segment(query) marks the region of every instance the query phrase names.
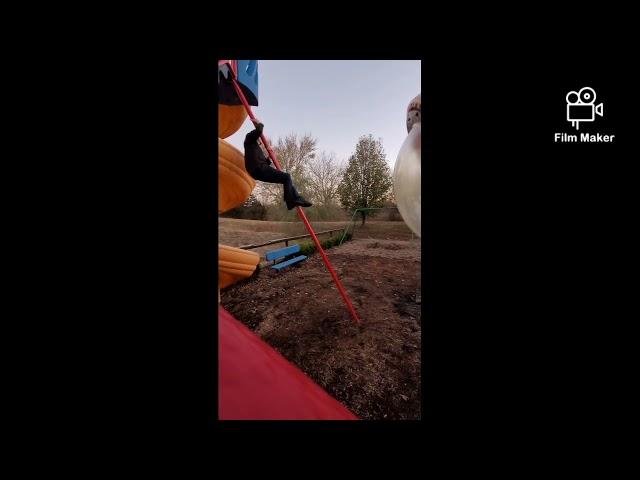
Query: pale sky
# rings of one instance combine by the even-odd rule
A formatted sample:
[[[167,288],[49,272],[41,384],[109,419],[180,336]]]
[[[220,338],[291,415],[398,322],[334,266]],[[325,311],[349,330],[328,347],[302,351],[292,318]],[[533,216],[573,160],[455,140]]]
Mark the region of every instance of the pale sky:
[[[317,151],[334,152],[339,162],[346,162],[361,135],[372,134],[376,139],[381,137],[388,164],[392,170],[402,144],[407,136],[406,125],[406,110],[410,101],[421,92],[421,62],[417,60],[260,60],[258,64],[259,80],[259,107],[252,107],[255,115],[265,124],[264,133],[275,143],[277,139],[290,133],[311,134],[318,140]],[[254,127],[248,118],[240,130],[226,140],[243,152],[244,136]]]

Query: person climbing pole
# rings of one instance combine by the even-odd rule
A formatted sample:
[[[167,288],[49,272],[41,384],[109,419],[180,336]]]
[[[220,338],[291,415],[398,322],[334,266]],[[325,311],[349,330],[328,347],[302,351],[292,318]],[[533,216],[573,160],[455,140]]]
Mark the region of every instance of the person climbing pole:
[[[294,185],[290,174],[276,169],[271,166],[271,161],[260,138],[264,126],[257,118],[251,121],[254,123],[255,129],[247,134],[244,141],[245,157],[245,167],[248,173],[256,180],[269,183],[283,184],[284,188],[284,198],[288,211],[298,206],[303,207],[311,207],[312,203],[303,198],[297,191]]]

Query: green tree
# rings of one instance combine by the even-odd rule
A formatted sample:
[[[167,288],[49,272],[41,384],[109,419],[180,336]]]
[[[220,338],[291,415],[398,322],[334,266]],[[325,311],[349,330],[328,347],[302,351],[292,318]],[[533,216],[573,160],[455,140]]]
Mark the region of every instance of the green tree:
[[[372,135],[360,137],[354,153],[350,158],[339,187],[338,192],[342,206],[350,210],[358,208],[378,208],[383,206],[392,186],[392,181],[390,169],[387,163],[381,139],[375,140]],[[369,212],[361,212],[363,226]]]

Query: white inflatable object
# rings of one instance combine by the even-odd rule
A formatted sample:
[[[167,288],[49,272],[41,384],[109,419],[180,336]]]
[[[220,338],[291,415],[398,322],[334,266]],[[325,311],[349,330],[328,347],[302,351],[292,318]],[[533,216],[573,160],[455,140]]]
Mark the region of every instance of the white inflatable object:
[[[407,110],[407,122],[408,136],[405,140],[398,155],[395,165],[393,178],[394,182],[394,193],[397,205],[403,220],[417,236],[421,237],[421,94],[411,101]]]

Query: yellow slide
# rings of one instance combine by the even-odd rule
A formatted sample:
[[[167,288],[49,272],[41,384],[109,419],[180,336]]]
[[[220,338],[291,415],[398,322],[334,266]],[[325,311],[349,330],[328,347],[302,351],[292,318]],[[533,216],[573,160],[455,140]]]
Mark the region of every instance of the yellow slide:
[[[247,113],[242,105],[234,106],[218,105],[219,135],[218,147],[219,153],[218,165],[219,183],[218,214],[222,213],[238,206],[245,202],[255,186],[255,181],[245,170],[243,153],[222,139],[228,137],[239,130],[246,119]],[[253,274],[260,259],[258,253],[219,244],[219,289],[224,288],[240,280],[247,278]]]

